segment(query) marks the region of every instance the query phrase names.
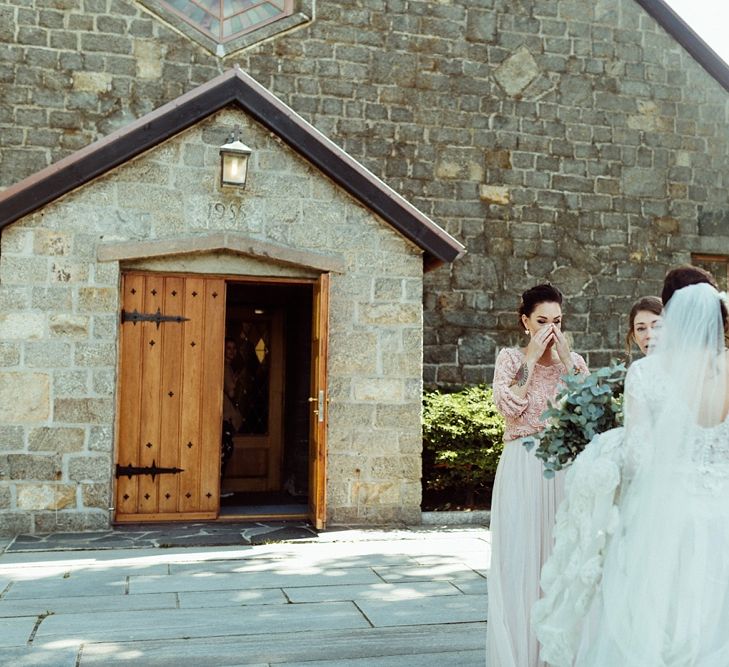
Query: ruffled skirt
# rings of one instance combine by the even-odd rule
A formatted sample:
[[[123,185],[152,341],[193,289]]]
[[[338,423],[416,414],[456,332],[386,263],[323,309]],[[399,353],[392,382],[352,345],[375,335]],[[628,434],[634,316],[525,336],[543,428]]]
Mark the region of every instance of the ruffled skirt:
[[[540,572],[552,549],[552,533],[557,508],[564,495],[564,476],[559,472],[553,480],[544,479],[542,462],[523,446],[520,439],[504,443],[504,450],[497,469],[492,497],[491,520],[491,562],[488,581],[487,664],[491,667],[541,667],[545,664],[539,658],[538,644],[530,623],[531,608],[540,596]]]

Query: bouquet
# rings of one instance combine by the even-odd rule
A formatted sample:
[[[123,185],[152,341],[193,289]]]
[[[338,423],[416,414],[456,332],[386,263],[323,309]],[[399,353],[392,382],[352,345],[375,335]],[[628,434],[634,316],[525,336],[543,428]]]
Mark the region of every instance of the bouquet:
[[[524,441],[524,445],[530,450],[536,445],[535,455],[543,462],[545,478],[553,478],[556,471],[568,467],[593,438],[597,434],[622,425],[622,398],[626,369],[623,363],[612,362],[609,366],[602,368],[587,376],[571,375],[563,378],[564,386],[557,395],[557,401],[540,416],[549,424],[542,432]]]

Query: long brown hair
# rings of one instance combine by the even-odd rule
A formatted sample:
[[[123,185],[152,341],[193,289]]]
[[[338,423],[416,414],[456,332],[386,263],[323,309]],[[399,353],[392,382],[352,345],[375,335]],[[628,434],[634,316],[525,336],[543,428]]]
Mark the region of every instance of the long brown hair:
[[[684,287],[691,285],[703,283],[708,283],[718,290],[718,285],[713,275],[708,271],[702,268],[687,264],[680,266],[668,271],[665,277],[662,293],[662,299],[665,308],[668,304],[675,291]],[[721,299],[720,304],[721,316],[726,336],[729,315],[725,303]]]
[[[626,351],[629,356],[632,354],[632,346],[635,342],[634,329],[634,324],[635,318],[640,311],[647,311],[659,316],[662,314],[663,306],[663,302],[659,297],[653,296],[646,296],[640,298],[632,305],[629,316],[628,327],[628,331],[626,335]]]

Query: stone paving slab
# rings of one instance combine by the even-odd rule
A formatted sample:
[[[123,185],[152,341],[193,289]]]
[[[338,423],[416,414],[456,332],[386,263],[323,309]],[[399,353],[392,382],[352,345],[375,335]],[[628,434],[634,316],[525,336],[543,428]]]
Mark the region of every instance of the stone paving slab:
[[[425,598],[408,600],[386,601],[358,600],[357,604],[373,626],[378,627],[388,627],[402,625],[448,624],[485,621],[487,616],[487,602],[484,596],[459,595],[438,597],[436,605],[433,598]]]
[[[36,632],[34,643],[44,647],[50,642],[103,642],[190,637],[225,637],[235,634],[262,634],[274,630],[290,632],[317,631],[323,629],[336,629],[369,627],[368,623],[354,604],[347,602],[308,604],[228,607],[223,614],[203,614],[196,609],[159,610],[152,615],[135,612],[122,612],[103,614],[73,614],[55,615],[45,618]]]
[[[485,666],[485,579],[489,558],[488,533],[484,530],[364,530],[322,532],[314,538],[249,546],[190,547],[8,552],[0,553],[0,613],[0,664],[50,665],[54,667],[125,664],[139,666],[196,667],[312,665],[352,667],[427,666]],[[123,583],[123,594],[103,592],[103,587]],[[31,645],[27,643],[40,617],[40,624]],[[6,633],[6,622],[13,623],[14,631]]]
[[[15,647],[13,648],[3,648],[2,653],[2,664],[8,667],[76,667],[78,651],[77,647],[64,648],[58,647],[46,650],[40,649],[33,647]]]
[[[485,554],[483,549],[479,552],[473,552],[461,554],[455,556],[439,555],[441,556],[427,555],[421,556],[415,555],[412,557],[413,563],[421,566],[436,565],[457,564],[464,565],[475,570],[483,567],[485,560]]]
[[[482,579],[481,575],[468,566],[461,563],[455,563],[451,562],[438,565],[418,566],[377,566],[373,568],[377,574],[383,578],[386,582],[393,583],[397,582],[426,580],[430,581],[437,580],[472,580],[477,581]]]
[[[458,580],[451,582],[453,585],[465,594],[470,595],[480,595],[487,596],[488,592],[488,586],[486,578],[479,580]]]
[[[74,580],[80,576],[97,580],[122,578],[135,575],[150,574],[148,575],[167,574],[170,570],[168,564],[161,560],[157,562],[142,562],[134,563],[129,561],[112,563],[94,563],[74,562],[44,565],[29,563],[20,564],[0,563],[0,574],[15,581],[24,580],[35,580],[70,579]]]
[[[427,582],[392,584],[384,583],[365,585],[338,585],[315,587],[284,588],[284,593],[294,603],[332,601],[384,600],[389,601],[446,595],[463,595],[461,591],[449,582]]]
[[[37,578],[37,572],[54,572],[60,575],[67,571],[76,571],[85,570],[92,571],[118,569],[130,570],[129,574],[141,574],[152,565],[159,565],[167,568],[174,563],[190,563],[197,564],[227,560],[266,558],[271,557],[266,552],[272,545],[258,547],[244,546],[232,546],[209,548],[179,547],[166,549],[154,548],[127,550],[99,550],[30,552],[8,553],[0,554],[0,575],[8,576],[12,579]]]
[[[17,564],[6,564],[0,564],[0,573],[3,577],[7,577],[14,582],[26,580],[37,580],[57,577],[61,577],[69,571],[69,568],[62,565],[34,565],[29,563]]]
[[[485,623],[462,623],[464,624],[340,630],[322,630],[315,633],[271,633],[244,637],[232,635],[223,639],[201,639],[89,644],[84,647],[78,667],[102,667],[117,665],[142,665],[146,667],[179,667],[184,664],[200,667],[222,667],[228,665],[277,665],[315,661],[359,659],[373,659],[372,667],[381,665],[383,660],[405,660],[408,656],[417,655],[419,667],[439,666],[443,651],[452,648],[468,658],[461,663],[462,667],[485,667]]]
[[[333,570],[394,566],[401,567],[410,565],[414,567],[418,565],[414,558],[407,554],[350,553],[334,548],[328,549],[326,554],[311,549],[312,545],[300,545],[298,553],[288,554],[271,554],[267,557],[249,558],[232,560],[228,559],[215,562],[170,564],[170,574],[193,574],[201,572],[212,573],[236,573],[263,571],[276,572],[274,571],[301,572],[308,570],[320,571],[324,569]]]
[[[45,597],[56,598],[87,597],[93,596],[123,595],[127,592],[129,574],[144,572],[146,576],[167,576],[167,566],[154,565],[142,570],[115,569],[107,571],[90,571],[86,570],[66,571],[62,574],[47,578],[28,579],[21,581],[16,581],[2,599],[39,598]]]
[[[288,604],[289,600],[280,588],[270,588],[266,589],[242,590],[183,592],[178,594],[180,608],[202,608],[253,605]],[[132,598],[145,596],[143,594],[128,596]]]
[[[0,647],[4,651],[5,647],[20,646],[25,646],[36,624],[37,618],[34,614],[33,616],[24,616],[2,620],[2,630],[0,633]]]
[[[379,656],[372,658],[358,658],[308,661],[304,662],[292,662],[276,663],[276,667],[422,667],[426,665],[436,665],[440,667],[484,667],[484,650],[479,650],[434,653],[430,652],[407,656],[400,655],[396,656]]]
[[[288,586],[323,586],[337,584],[343,582],[357,584],[381,583],[382,579],[369,568],[352,568],[346,569],[306,572],[295,572],[284,570],[278,572],[224,573],[205,575],[204,573],[192,574],[146,576],[130,577],[129,594],[146,593],[242,589],[273,588]]]
[[[6,598],[0,599],[0,617],[4,618],[18,616],[49,614],[67,614],[72,613],[122,611],[162,609],[177,609],[177,596],[173,593],[158,594],[138,595],[133,596],[123,595],[104,596],[50,597],[11,599]]]

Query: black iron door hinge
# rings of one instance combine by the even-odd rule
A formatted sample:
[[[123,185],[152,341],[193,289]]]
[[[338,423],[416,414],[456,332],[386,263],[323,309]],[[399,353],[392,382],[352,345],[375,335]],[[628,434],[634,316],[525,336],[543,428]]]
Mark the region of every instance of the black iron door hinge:
[[[129,479],[136,475],[151,475],[153,482],[157,475],[164,474],[178,474],[184,471],[183,469],[175,467],[158,467],[153,459],[152,466],[143,467],[130,465],[126,466],[116,465],[116,478],[123,476],[128,476]]]
[[[183,317],[178,315],[168,315],[162,314],[159,308],[158,308],[156,313],[141,313],[136,310],[128,312],[124,310],[121,311],[121,323],[132,322],[135,326],[137,322],[155,322],[158,329],[162,322],[172,322],[181,323],[184,321],[189,321],[190,318]]]

